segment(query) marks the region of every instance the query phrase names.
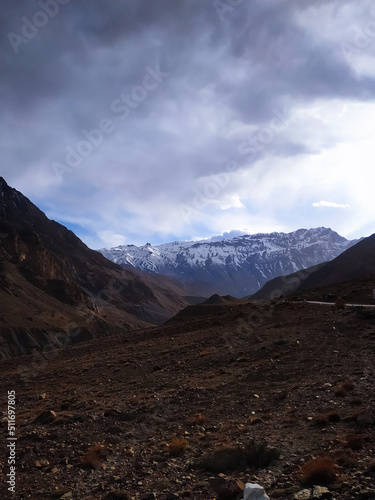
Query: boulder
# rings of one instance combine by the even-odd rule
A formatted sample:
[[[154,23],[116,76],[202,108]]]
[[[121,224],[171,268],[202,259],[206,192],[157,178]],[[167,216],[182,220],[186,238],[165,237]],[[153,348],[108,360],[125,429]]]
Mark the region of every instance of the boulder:
[[[270,500],[269,496],[265,493],[265,491],[263,487],[256,483],[246,483],[244,493],[243,500]]]

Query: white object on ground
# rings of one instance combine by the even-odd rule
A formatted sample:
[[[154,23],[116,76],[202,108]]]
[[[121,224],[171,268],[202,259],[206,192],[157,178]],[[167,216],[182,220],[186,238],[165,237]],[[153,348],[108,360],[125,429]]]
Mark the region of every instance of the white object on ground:
[[[265,491],[263,487],[256,483],[246,483],[245,487],[244,492],[243,500],[270,500],[269,496],[265,493]]]

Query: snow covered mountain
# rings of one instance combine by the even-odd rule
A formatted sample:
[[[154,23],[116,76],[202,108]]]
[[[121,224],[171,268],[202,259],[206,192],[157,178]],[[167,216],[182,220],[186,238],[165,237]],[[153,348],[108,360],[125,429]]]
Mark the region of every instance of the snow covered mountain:
[[[357,241],[350,241],[328,228],[321,227],[310,229],[300,229],[294,232],[245,235],[228,239],[212,238],[208,240],[175,242],[153,246],[149,243],[140,247],[129,245],[99,250],[102,254],[110,260],[124,267],[131,266],[152,273],[164,274],[185,282],[203,281],[211,285],[216,292],[222,295],[229,294],[240,298],[254,293],[268,281],[278,276],[288,274],[333,259]]]

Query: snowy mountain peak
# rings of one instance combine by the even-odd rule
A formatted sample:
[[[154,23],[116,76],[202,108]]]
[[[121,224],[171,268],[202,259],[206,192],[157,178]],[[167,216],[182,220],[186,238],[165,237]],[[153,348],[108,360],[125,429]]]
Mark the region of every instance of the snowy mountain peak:
[[[132,266],[148,272],[165,274],[183,281],[205,281],[215,288],[219,293],[225,295],[244,296],[255,292],[267,281],[275,277],[309,267],[336,257],[354,243],[348,240],[329,228],[320,227],[308,229],[301,229],[288,233],[277,232],[235,236],[231,238],[214,237],[208,240],[175,242],[152,246],[151,242],[139,247],[133,245],[119,246],[114,248],[99,250],[103,255],[114,262],[123,266]]]

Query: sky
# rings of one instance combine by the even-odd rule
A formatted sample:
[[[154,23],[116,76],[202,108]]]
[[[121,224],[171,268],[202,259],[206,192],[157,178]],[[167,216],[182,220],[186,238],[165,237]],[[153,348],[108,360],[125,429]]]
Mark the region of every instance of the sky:
[[[110,0],[1,0],[1,106],[1,176],[43,210],[47,216],[69,227],[91,248],[199,239],[230,232],[256,233],[325,226],[352,240],[375,232],[374,160],[375,156],[375,7],[372,0]]]

